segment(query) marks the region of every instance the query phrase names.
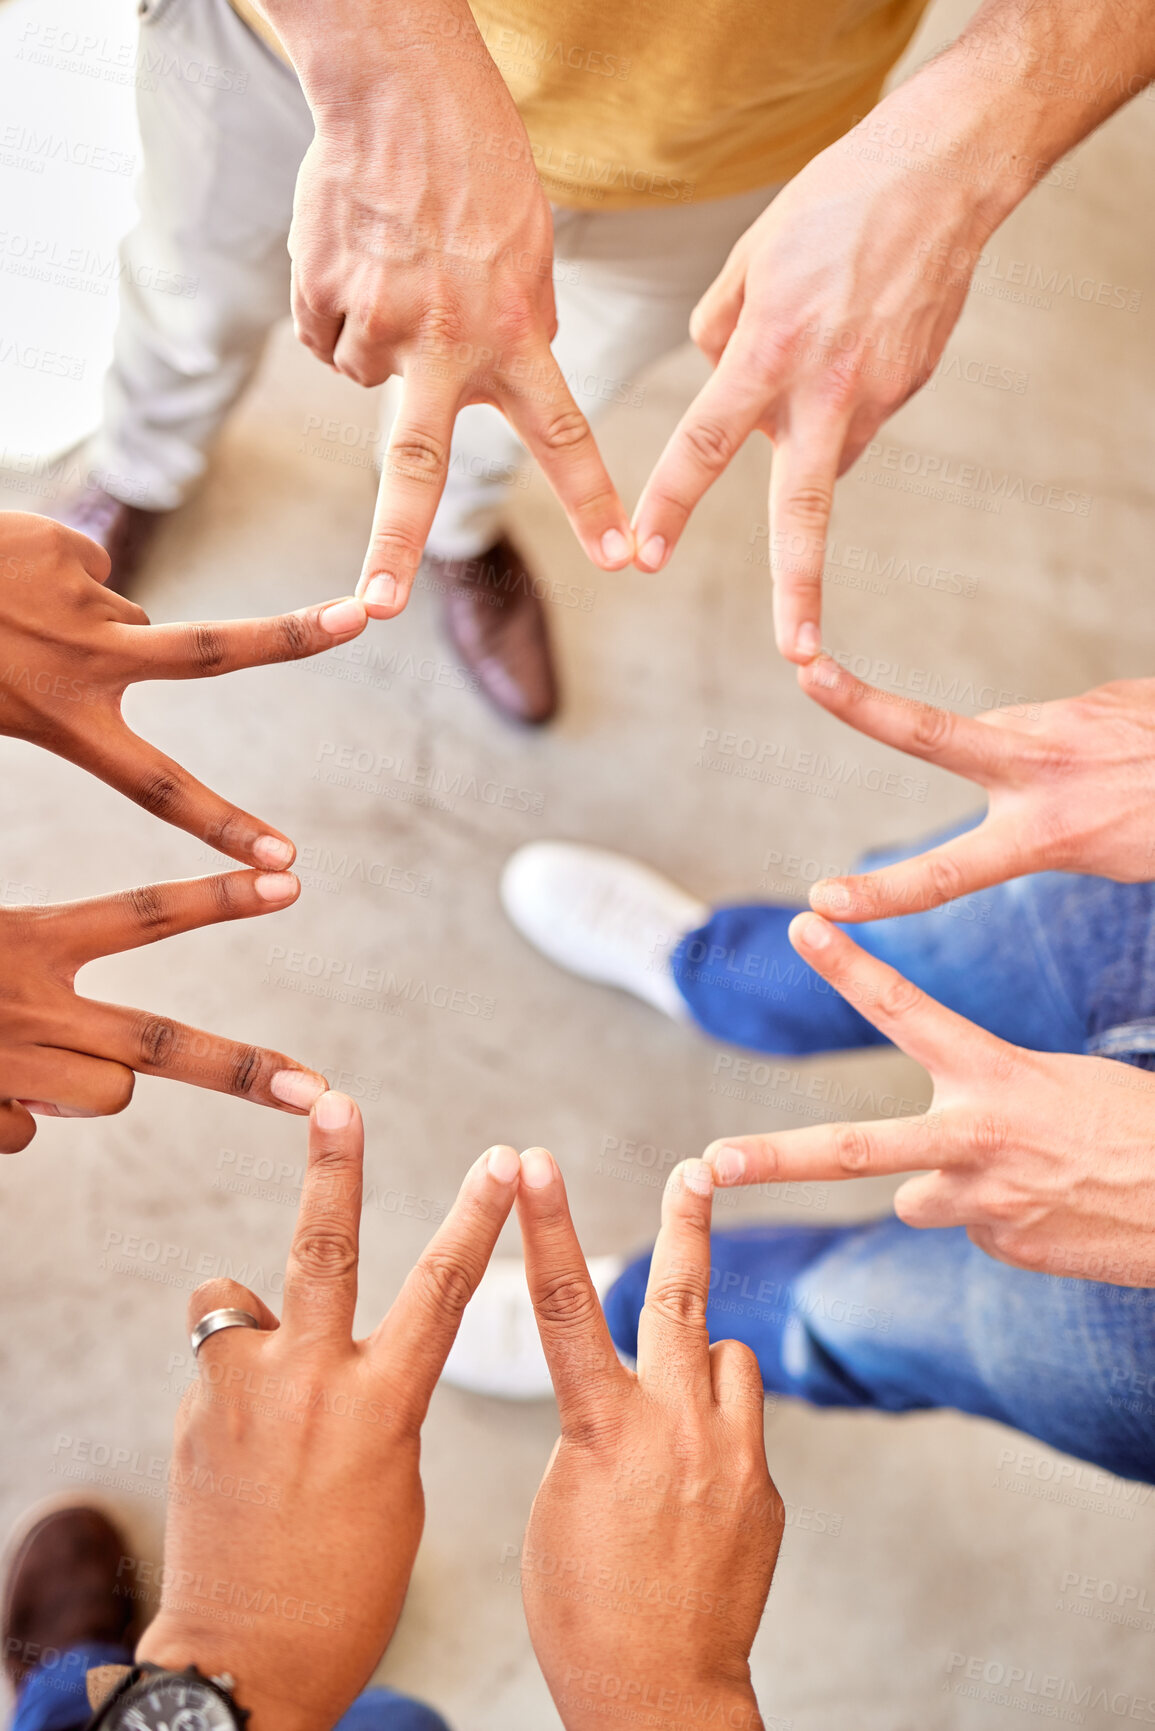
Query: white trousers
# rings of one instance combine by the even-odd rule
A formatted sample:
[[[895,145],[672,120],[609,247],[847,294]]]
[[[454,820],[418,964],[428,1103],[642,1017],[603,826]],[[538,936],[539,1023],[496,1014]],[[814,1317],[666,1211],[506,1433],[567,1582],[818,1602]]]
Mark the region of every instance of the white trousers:
[[[146,0],[142,8],[138,100],[144,166],[139,188],[141,218],[122,246],[121,298],[114,359],[106,384],[104,422],[93,452],[93,467],[111,493],[158,510],[178,505],[202,475],[212,438],[253,374],[271,326],[288,312],[290,269],[286,246],[298,167],[314,133],[311,116],[296,76],[240,21],[225,0]],[[686,340],[689,314],[739,238],[778,190],[770,187],[725,200],[614,212],[554,209],[558,328],[553,350],[578,402],[591,421],[609,405],[640,401],[639,371]],[[437,557],[469,557],[486,550],[500,535],[507,489],[526,453],[501,414],[487,406],[470,406],[458,416],[446,489],[428,544]]]

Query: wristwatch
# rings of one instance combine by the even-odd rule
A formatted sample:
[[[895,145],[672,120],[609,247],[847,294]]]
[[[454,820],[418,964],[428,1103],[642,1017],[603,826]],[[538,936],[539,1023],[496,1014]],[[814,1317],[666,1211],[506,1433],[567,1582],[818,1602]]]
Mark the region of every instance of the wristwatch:
[[[251,1715],[233,1700],[234,1679],[226,1674],[208,1678],[193,1665],[178,1673],[145,1663],[133,1666],[91,1719],[88,1731],[159,1731],[242,1731]]]

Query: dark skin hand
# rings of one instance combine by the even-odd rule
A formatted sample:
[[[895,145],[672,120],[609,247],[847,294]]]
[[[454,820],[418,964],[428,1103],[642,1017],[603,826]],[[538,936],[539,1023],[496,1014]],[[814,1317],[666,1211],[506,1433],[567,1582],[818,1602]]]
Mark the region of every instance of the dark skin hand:
[[[0,512],[0,732],[37,744],[91,772],[149,811],[245,864],[280,870],[293,862],[294,843],[269,825],[206,788],[178,764],[134,733],[121,716],[125,689],[139,681],[206,677],[259,665],[305,658],[354,639],[364,628],[368,618],[361,603],[349,598],[269,619],[153,626],[141,608],[103,587],[111,569],[108,555],[89,538],[41,516]]]
[[[178,1080],[300,1114],[324,1091],[324,1079],[277,1052],[206,1033],[155,1014],[84,998],[75,993],[74,977],[87,962],[200,927],[275,911],[295,901],[301,886],[292,874],[239,871],[212,877],[155,885],[75,903],[0,909],[0,1154],[24,1149],[36,1134],[33,1114],[74,1117],[102,1116],[124,1110],[133,1095],[134,1071]]]

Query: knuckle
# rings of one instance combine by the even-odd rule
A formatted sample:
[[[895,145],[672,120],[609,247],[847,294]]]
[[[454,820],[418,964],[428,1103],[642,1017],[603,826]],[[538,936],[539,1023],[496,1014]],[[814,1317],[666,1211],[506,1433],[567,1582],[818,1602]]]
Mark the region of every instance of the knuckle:
[[[1021,1267],[1034,1270],[1043,1270],[1046,1265],[1046,1258],[1034,1234],[1020,1229],[1007,1230],[1004,1226],[995,1226],[989,1230],[989,1240],[991,1248],[998,1257]]]
[[[897,1022],[908,1017],[922,1005],[924,995],[918,987],[900,976],[893,976],[875,993],[875,1004],[881,1014]]]
[[[160,1068],[166,1065],[176,1053],[179,1043],[179,1035],[177,1025],[167,1018],[152,1015],[143,1017],[138,1027],[136,1045],[143,1065]]]
[[[149,885],[138,887],[123,893],[122,901],[133,922],[144,932],[155,932],[165,927],[168,920],[167,898],[160,886]]]
[[[929,752],[943,748],[948,744],[955,730],[955,716],[949,711],[925,706],[916,713],[912,742],[918,747]]]
[[[203,675],[210,675],[218,670],[225,661],[227,648],[224,633],[216,626],[209,623],[196,623],[189,628],[189,663]]]
[[[230,1093],[247,1097],[254,1092],[262,1075],[263,1061],[260,1050],[252,1046],[242,1046],[231,1055],[228,1072],[228,1086]]]
[[[575,405],[566,407],[545,421],[540,430],[541,441],[549,451],[565,451],[579,445],[590,436],[589,425],[581,411]]]
[[[334,1223],[326,1222],[306,1225],[298,1234],[293,1246],[293,1257],[299,1271],[312,1280],[342,1280],[357,1269],[358,1247],[355,1237]]]
[[[837,1131],[834,1140],[834,1152],[841,1170],[853,1174],[867,1170],[871,1167],[872,1147],[870,1138],[858,1124],[851,1124],[842,1127]]]
[[[215,917],[222,920],[232,918],[242,911],[238,890],[240,886],[237,879],[230,874],[221,874],[209,880],[206,886],[214,909]]]
[[[668,1320],[683,1326],[704,1325],[707,1311],[707,1295],[699,1286],[679,1277],[674,1273],[659,1281],[653,1291],[647,1295],[647,1306],[657,1311]]]
[[[178,776],[170,770],[159,768],[144,777],[136,789],[135,796],[137,803],[149,813],[163,820],[171,819],[180,806],[183,795],[182,785]]]
[[[310,627],[306,620],[294,614],[288,614],[277,619],[272,644],[272,660],[285,661],[299,658],[307,654],[312,647]]]
[[[389,445],[387,460],[388,473],[396,478],[427,484],[439,482],[447,466],[448,456],[445,444],[429,435],[414,430]]]
[[[949,901],[957,898],[965,891],[964,879],[962,870],[956,859],[950,854],[943,854],[928,860],[928,878],[935,896],[941,901]]]
[[[578,1328],[589,1323],[599,1308],[588,1283],[577,1274],[568,1272],[550,1278],[536,1297],[534,1303],[537,1316],[547,1324],[564,1328]]]
[[[420,1281],[427,1301],[438,1313],[459,1316],[464,1310],[474,1292],[476,1283],[471,1273],[459,1260],[444,1254],[427,1254],[418,1265]]]
[[[970,1151],[984,1160],[993,1159],[1007,1148],[1008,1128],[1004,1120],[991,1113],[980,1113],[974,1117],[969,1126],[967,1137],[967,1144]],[[1005,1190],[995,1191],[996,1199],[1003,1200],[1011,1193]]]
[[[729,429],[721,423],[710,420],[694,422],[686,430],[686,443],[697,462],[705,469],[715,471],[724,468],[733,456],[736,448],[733,436]]]
[[[825,525],[830,515],[833,504],[833,488],[811,481],[792,488],[783,501],[783,511],[797,523],[809,528],[819,528]]]

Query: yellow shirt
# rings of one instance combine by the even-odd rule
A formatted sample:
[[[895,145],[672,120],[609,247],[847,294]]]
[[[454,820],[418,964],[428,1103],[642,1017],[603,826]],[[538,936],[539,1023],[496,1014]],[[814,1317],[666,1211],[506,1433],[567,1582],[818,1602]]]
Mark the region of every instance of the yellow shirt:
[[[579,208],[621,209],[727,197],[785,180],[852,126],[876,102],[886,75],[909,41],[928,0],[470,0],[478,28],[522,115],[545,190],[554,203]],[[276,49],[276,37],[247,0],[232,0],[239,14]]]

